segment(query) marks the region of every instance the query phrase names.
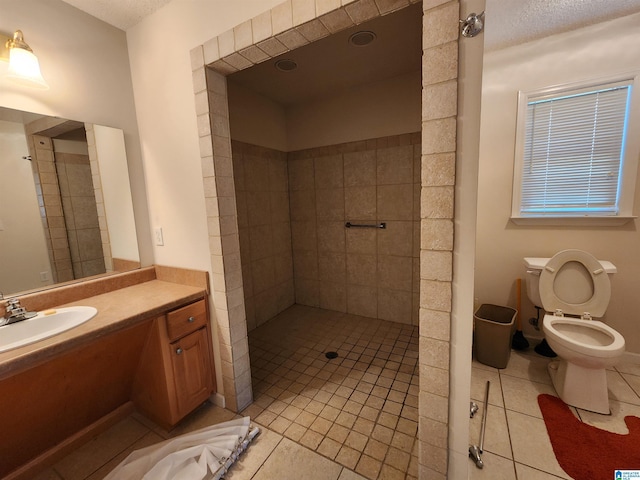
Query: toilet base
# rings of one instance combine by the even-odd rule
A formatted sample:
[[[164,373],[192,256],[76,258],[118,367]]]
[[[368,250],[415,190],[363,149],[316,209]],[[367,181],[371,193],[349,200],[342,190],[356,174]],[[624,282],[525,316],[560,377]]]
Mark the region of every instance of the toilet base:
[[[567,404],[582,409],[602,414],[610,414],[606,369],[590,369],[570,363],[563,359],[550,361],[548,369],[554,387],[560,398]]]

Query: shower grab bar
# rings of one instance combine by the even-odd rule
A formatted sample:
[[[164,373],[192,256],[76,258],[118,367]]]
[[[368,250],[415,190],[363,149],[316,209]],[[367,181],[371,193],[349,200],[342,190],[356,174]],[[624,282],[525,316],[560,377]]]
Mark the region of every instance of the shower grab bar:
[[[346,228],[373,228],[386,229],[386,224],[387,223],[383,222],[376,224],[353,224],[350,222],[346,222],[345,225]]]

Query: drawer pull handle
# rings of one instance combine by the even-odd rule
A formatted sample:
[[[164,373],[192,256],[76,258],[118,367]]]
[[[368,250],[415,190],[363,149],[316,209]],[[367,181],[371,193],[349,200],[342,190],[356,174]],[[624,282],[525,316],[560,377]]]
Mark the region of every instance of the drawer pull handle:
[[[182,348],[178,347],[176,350],[176,354],[179,355],[181,355],[183,352]]]
[[[191,315],[188,319],[189,324],[190,323],[193,323],[195,320],[196,319],[192,316]]]

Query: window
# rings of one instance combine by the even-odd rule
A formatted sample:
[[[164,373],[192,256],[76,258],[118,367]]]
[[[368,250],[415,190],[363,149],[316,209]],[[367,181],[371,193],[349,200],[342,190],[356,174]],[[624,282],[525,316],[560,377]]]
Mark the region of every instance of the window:
[[[550,221],[537,223],[564,223],[571,218],[612,218],[618,220],[631,218],[638,159],[638,119],[634,118],[632,105],[635,77],[630,77],[587,85],[562,87],[527,93],[520,93],[519,99],[512,213],[512,218],[516,223],[530,219],[546,219]],[[629,131],[633,126],[635,133]]]

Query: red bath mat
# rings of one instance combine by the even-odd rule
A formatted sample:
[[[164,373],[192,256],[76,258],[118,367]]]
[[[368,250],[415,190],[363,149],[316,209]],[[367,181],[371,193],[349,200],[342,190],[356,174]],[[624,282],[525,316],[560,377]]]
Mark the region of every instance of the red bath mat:
[[[626,416],[624,420],[629,430],[628,434],[616,434],[584,423],[575,417],[566,404],[558,398],[547,394],[542,394],[537,397],[539,403],[554,452],[559,464],[568,475],[577,480],[610,480],[616,478],[614,473],[618,470],[640,470],[640,418],[633,416]]]

